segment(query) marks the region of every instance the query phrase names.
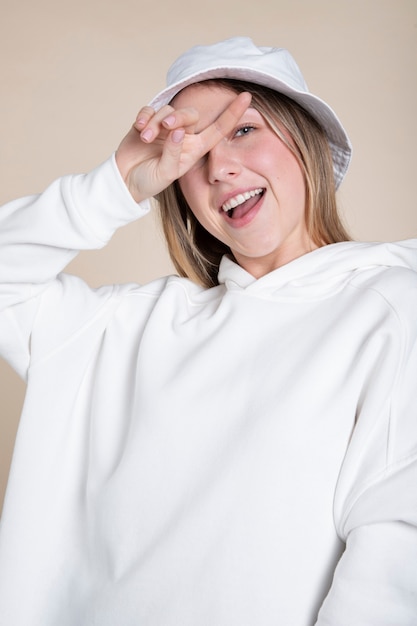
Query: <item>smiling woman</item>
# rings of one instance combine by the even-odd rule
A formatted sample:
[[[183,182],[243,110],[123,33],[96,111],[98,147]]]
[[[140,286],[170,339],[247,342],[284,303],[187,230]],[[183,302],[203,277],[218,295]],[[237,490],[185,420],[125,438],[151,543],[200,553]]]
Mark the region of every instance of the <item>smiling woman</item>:
[[[257,278],[314,248],[306,229],[305,216],[305,195],[303,174],[297,159],[256,110],[249,106],[231,133],[209,151],[203,162],[192,168],[179,179],[179,187],[198,222],[213,236],[227,246],[239,264]],[[174,105],[184,108],[193,105],[198,109],[203,129],[213,122],[235,97],[234,93],[223,88],[191,86],[184,89],[174,100]],[[230,201],[238,208],[230,209],[230,214],[224,210],[224,204],[228,208]],[[248,132],[242,134],[242,127]],[[243,194],[249,194],[246,201]],[[258,188],[262,192],[256,194]]]
[[[219,264],[223,255],[232,253],[238,262],[254,275],[258,277],[319,246],[350,239],[338,215],[335,192],[334,166],[327,136],[315,119],[295,102],[281,93],[260,85],[234,80],[219,79],[204,81],[184,89],[173,100],[174,106],[195,106],[200,111],[200,127],[210,120],[214,120],[226,103],[232,101],[234,94],[246,91],[252,94],[251,106],[233,130],[230,137],[224,139],[205,158],[205,167],[211,170],[204,173],[201,160],[176,184],[158,195],[165,232],[175,267],[182,276],[191,275],[205,286],[217,285]],[[236,187],[242,179],[249,185],[248,172],[243,173],[244,164],[249,161],[254,163],[262,179],[268,174],[272,182],[269,187],[267,197],[270,201],[275,197],[282,224],[268,225],[270,216],[265,216],[266,233],[242,231],[246,241],[256,245],[260,252],[253,251],[243,242],[242,256],[235,250],[227,235],[208,225],[206,208],[210,205],[209,197],[202,201],[201,187],[207,182],[213,196],[217,196],[223,191],[226,199],[219,214],[235,229],[244,227],[251,222],[264,198],[266,186],[240,190]],[[283,199],[283,171],[286,177],[288,202],[294,207],[299,197],[295,212],[279,204]],[[292,189],[288,189],[288,163],[296,176],[292,178]],[[218,155],[223,155],[223,162],[218,162]],[[200,172],[200,186],[195,172]],[[186,187],[191,197],[187,202]],[[197,214],[199,204],[204,209]],[[213,244],[213,239],[225,245]],[[279,237],[275,244],[270,238]],[[216,167],[221,169],[218,176],[215,171]],[[232,210],[240,204],[239,212]],[[214,238],[204,236],[208,231]],[[259,219],[254,227],[260,226]],[[213,215],[217,213],[216,203]]]
[[[114,155],[90,173],[59,178],[44,193],[12,201],[0,211],[0,350],[28,385],[4,507],[0,535],[0,623],[16,626],[137,626],[278,626],[414,625],[417,612],[417,435],[415,374],[417,370],[417,240],[378,244],[351,242],[338,216],[335,194],[350,164],[350,141],[332,108],[308,91],[296,63],[285,49],[256,46],[249,38],[240,37],[188,50],[170,68],[167,87],[142,109]],[[94,289],[62,270],[80,250],[103,247],[118,228],[146,214],[154,197],[159,207],[170,252],[179,273],[145,285],[125,284]]]

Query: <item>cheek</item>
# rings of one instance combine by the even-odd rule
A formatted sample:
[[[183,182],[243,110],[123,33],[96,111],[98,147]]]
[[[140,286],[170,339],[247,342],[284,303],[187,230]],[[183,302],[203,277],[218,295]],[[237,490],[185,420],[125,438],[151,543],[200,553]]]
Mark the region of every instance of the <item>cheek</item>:
[[[303,172],[296,158],[290,153],[285,155],[282,159],[274,163],[265,159],[265,172],[267,171],[269,175],[268,177],[272,186],[280,196],[287,199],[291,198],[304,206],[305,203],[306,191],[305,181]]]

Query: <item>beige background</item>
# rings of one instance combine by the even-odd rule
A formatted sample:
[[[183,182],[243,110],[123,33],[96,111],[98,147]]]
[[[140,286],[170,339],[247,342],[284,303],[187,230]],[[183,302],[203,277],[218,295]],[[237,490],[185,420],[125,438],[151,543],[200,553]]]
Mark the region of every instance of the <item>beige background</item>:
[[[157,3],[137,0],[0,0],[0,131],[0,202],[42,190],[53,178],[66,173],[85,171],[108,157],[131,124],[138,108],[163,86],[167,67],[174,58],[190,46],[238,35],[251,36],[257,44],[288,47],[300,65],[310,88],[333,105],[348,131],[355,149],[351,169],[340,193],[341,206],[355,238],[366,240],[389,240],[417,236],[417,216],[415,199],[417,134],[416,130],[417,0],[232,0],[161,0]],[[119,231],[105,251],[81,254],[69,269],[87,279],[92,285],[116,281],[145,281],[172,270],[158,229],[152,216]],[[5,487],[18,420],[23,400],[24,384],[0,361],[0,505]]]

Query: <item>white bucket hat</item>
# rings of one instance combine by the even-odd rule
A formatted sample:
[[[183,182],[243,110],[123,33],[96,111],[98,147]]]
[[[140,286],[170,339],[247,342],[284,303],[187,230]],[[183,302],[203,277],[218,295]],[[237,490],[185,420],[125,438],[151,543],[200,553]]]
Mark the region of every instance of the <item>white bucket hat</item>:
[[[257,47],[249,37],[236,37],[210,45],[193,47],[182,55],[171,65],[167,75],[167,87],[155,96],[149,104],[156,110],[169,103],[176,94],[188,85],[209,79],[218,78],[238,79],[265,86],[284,94],[298,103],[318,121],[327,134],[332,154],[336,187],[342,182],[350,162],[352,149],[348,136],[334,111],[324,101],[310,93],[298,66],[288,51],[282,48],[266,47]]]

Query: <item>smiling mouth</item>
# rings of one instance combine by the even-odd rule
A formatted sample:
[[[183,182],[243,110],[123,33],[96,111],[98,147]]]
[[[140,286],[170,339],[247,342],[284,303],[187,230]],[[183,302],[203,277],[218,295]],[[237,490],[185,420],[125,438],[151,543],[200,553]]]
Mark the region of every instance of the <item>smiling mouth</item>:
[[[260,188],[242,193],[230,199],[222,205],[221,209],[227,214],[229,218],[240,217],[248,212],[258,201],[265,191],[263,188]]]

